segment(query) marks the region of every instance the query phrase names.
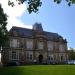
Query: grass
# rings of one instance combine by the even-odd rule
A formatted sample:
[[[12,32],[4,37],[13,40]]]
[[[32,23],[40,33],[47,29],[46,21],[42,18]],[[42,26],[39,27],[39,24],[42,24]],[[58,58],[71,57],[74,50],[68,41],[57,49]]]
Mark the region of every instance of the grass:
[[[0,67],[0,75],[75,75],[75,65],[31,65],[29,66],[24,66],[10,67]]]

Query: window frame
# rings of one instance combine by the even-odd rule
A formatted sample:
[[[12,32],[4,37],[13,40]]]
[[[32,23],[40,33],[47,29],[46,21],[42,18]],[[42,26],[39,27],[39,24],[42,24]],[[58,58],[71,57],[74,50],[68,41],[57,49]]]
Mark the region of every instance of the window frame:
[[[9,60],[15,60],[13,61],[18,60],[19,60],[19,52],[17,51],[9,51]],[[14,56],[15,54],[15,58]]]
[[[26,48],[29,49],[33,49],[33,39],[26,39]]]
[[[20,44],[18,39],[13,39],[15,38],[11,39],[10,40],[10,47],[16,48],[19,47],[19,43]]]
[[[47,45],[48,51],[52,51],[53,49],[53,42],[51,41],[47,41]]]
[[[38,49],[44,49],[44,42],[42,41],[38,41],[38,47],[37,45]]]
[[[26,56],[27,60],[31,60],[29,61],[33,60],[33,52],[26,52]]]
[[[59,47],[59,51],[63,52],[65,49],[64,48],[64,44],[60,44]]]

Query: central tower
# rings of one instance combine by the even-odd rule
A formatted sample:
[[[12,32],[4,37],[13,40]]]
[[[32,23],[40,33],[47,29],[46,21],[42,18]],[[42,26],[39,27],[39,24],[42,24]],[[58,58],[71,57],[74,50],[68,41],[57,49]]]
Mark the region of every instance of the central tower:
[[[43,32],[43,29],[41,23],[35,23],[33,26],[33,30],[40,32]]]

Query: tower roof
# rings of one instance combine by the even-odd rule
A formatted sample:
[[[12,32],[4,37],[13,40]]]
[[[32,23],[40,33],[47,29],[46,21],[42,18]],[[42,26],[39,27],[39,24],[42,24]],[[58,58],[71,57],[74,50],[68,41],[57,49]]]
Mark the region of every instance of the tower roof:
[[[40,32],[44,31],[43,30],[41,23],[35,23],[33,26],[33,30],[35,30]]]

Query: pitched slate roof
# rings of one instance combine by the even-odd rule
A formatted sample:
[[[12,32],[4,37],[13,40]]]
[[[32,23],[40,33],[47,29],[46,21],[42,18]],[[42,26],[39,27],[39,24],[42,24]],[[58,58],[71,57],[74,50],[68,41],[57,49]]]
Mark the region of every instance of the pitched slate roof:
[[[50,40],[54,39],[58,39],[60,36],[56,33],[49,32],[45,32],[45,34],[47,37],[47,39],[52,39]]]
[[[19,36],[24,37],[32,37],[33,35],[33,30],[25,28],[24,28],[13,26],[9,32],[14,32],[15,31]]]
[[[20,35],[18,36],[25,37],[34,37],[34,33],[35,33],[33,29],[30,29],[18,27],[13,26],[9,32],[14,32],[14,31],[18,34]],[[49,32],[43,31],[43,35],[45,35],[47,39],[51,40],[49,39],[53,40],[51,39],[56,39],[63,38],[61,36],[56,33]]]

